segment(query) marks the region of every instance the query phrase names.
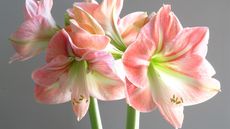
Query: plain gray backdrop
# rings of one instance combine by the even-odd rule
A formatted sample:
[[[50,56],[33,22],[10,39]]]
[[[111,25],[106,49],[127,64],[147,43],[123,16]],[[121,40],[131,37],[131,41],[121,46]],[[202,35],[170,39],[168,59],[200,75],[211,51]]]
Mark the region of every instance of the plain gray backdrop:
[[[31,79],[31,72],[36,68],[44,64],[44,52],[43,54],[25,62],[17,62],[12,64],[8,64],[9,58],[15,53],[8,40],[9,35],[16,30],[23,20],[23,15],[22,11],[24,4],[24,0],[1,0],[0,3],[0,73],[0,129],[90,129],[90,125],[88,115],[81,121],[77,122],[72,111],[71,104],[69,103],[58,105],[43,105],[36,102],[33,96],[33,91],[34,85]],[[152,0],[125,0],[122,16],[135,11],[146,11],[149,13],[156,11],[161,7],[163,3],[172,5],[173,10],[185,27],[190,26],[208,26],[210,29],[210,35],[208,57],[207,57],[214,67],[217,72],[216,77],[222,83],[222,92],[220,93],[212,99],[204,103],[189,107],[185,107],[185,118],[183,126],[183,129],[230,129],[230,105],[229,101],[230,93],[229,69],[230,63],[229,59],[230,39],[230,0],[176,0],[172,1]],[[125,129],[126,109],[125,100],[113,102],[99,102],[100,106],[101,115],[105,129]],[[157,110],[150,113],[141,114],[140,125],[140,129],[174,129],[162,117]],[[71,7],[74,0],[54,0],[54,6],[52,12],[55,19],[59,25],[63,25],[63,15],[68,7]]]

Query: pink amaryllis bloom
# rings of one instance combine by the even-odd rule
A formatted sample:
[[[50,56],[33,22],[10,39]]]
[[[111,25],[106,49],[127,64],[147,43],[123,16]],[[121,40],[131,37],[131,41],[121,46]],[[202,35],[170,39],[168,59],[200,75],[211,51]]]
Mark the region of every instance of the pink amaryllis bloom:
[[[94,17],[102,26],[105,30],[110,32],[115,29],[113,28],[115,24],[118,20],[123,6],[123,0],[103,0],[102,3],[98,4],[95,0],[90,1],[92,2],[77,2],[73,5],[80,7],[84,10],[86,11]]]
[[[102,27],[105,31],[106,35],[107,35],[112,39],[111,43],[117,48],[120,50],[125,50],[126,48],[126,47],[122,40],[121,36],[119,32],[118,26],[119,16],[121,12],[123,5],[123,0],[104,0],[99,4],[94,0],[93,0],[90,2],[87,0],[85,1],[87,2],[78,2],[74,3],[74,6],[78,7],[84,10],[97,20],[98,22]],[[68,12],[72,12],[72,9],[69,9]]]
[[[136,41],[128,47],[123,57],[123,62],[127,78],[127,85],[128,103],[136,109],[143,112],[149,112],[157,107],[166,120],[176,128],[181,128],[184,116],[183,113],[184,106],[194,105],[205,101],[211,98],[220,91],[220,85],[218,81],[212,77],[215,73],[214,69],[206,59],[207,47],[209,36],[209,31],[207,27],[199,27],[183,28],[177,18],[171,10],[171,5],[164,5],[150,20],[141,30]]]
[[[36,84],[35,89],[35,96],[38,101],[42,103],[49,104],[56,104],[63,103],[67,102],[71,100],[73,108],[78,120],[80,120],[84,117],[87,112],[89,106],[90,96],[97,98],[97,99],[106,101],[111,100],[116,100],[121,99],[125,97],[124,87],[124,83],[117,74],[114,68],[114,60],[112,56],[106,52],[101,50],[105,49],[100,44],[102,42],[108,43],[107,39],[103,40],[97,40],[101,42],[99,43],[93,42],[92,43],[90,39],[92,35],[87,35],[85,31],[80,28],[78,24],[71,19],[71,25],[65,29],[62,30],[55,35],[51,40],[48,47],[47,51],[46,60],[47,64],[41,68],[33,72],[32,77]],[[89,36],[84,39],[79,39],[77,38],[80,31],[87,36]]]
[[[52,16],[51,15],[51,11],[53,4],[53,0],[39,0],[41,1],[33,0],[26,0],[25,4],[24,21],[21,25],[16,32],[11,35],[10,39],[16,51],[16,54],[11,58],[11,62],[15,61],[16,60],[23,61],[32,58],[46,48],[49,41],[58,29]]]

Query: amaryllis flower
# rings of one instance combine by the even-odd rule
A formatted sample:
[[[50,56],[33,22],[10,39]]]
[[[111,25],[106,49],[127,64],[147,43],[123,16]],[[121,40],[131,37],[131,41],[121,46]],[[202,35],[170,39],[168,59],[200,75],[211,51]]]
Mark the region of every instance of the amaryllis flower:
[[[69,15],[73,18],[71,20],[73,25],[74,23],[76,27],[72,27],[72,30],[74,30],[74,33],[71,33],[72,36],[74,41],[79,43],[77,44],[80,48],[82,46],[99,50],[104,48],[108,45],[110,41],[109,37],[105,36],[105,33],[103,29],[99,23],[89,14],[84,10],[78,7],[79,6],[74,6],[71,11],[68,11]],[[73,29],[74,28],[76,29]]]
[[[123,61],[127,77],[127,89],[129,104],[138,110],[144,112],[150,111],[157,107],[166,120],[176,128],[181,128],[184,116],[183,113],[184,106],[194,105],[205,101],[211,98],[220,91],[220,85],[218,81],[212,77],[215,73],[213,68],[205,58],[207,51],[207,47],[209,36],[209,31],[207,27],[197,27],[183,28],[177,18],[171,10],[171,5],[164,5],[150,20],[142,29],[136,41],[129,46],[123,57]]]
[[[75,6],[81,7],[81,8],[86,11],[94,17],[102,26],[105,30],[110,32],[115,28],[113,28],[115,24],[113,23],[116,22],[117,22],[123,6],[123,0],[103,0],[101,4],[99,4],[94,0],[91,2],[77,2],[76,1]]]
[[[92,2],[78,2],[74,3],[74,6],[80,8],[84,10],[88,13],[93,17],[95,18],[105,31],[106,35],[108,35],[112,40],[112,42],[111,42],[114,46],[120,50],[125,50],[126,48],[126,47],[123,41],[119,32],[118,26],[119,16],[121,12],[123,5],[123,0],[103,0],[102,3],[98,4],[95,0],[90,1]],[[68,12],[72,12],[72,9],[69,9]]]
[[[124,83],[119,77],[114,69],[114,60],[112,56],[106,52],[100,50],[105,49],[99,44],[93,44],[97,42],[91,42],[90,37],[92,35],[87,35],[85,31],[81,29],[75,21],[71,20],[71,25],[65,31],[64,29],[57,33],[51,40],[48,47],[47,51],[46,60],[47,64],[41,68],[33,72],[32,77],[36,84],[35,89],[35,96],[38,101],[42,103],[49,104],[55,104],[69,102],[71,99],[73,108],[78,120],[80,120],[84,117],[87,112],[89,106],[90,96],[92,96],[98,99],[107,101],[108,100],[114,100],[121,99],[125,97],[124,90]],[[77,39],[80,30],[83,33],[86,39]],[[101,40],[99,41],[109,43],[105,37],[105,41]]]
[[[16,51],[16,54],[11,58],[11,62],[17,60],[23,61],[29,59],[33,57],[39,53],[47,47],[48,42],[55,33],[57,31],[57,27],[53,18],[51,15],[51,11],[53,4],[53,0],[39,0],[41,1],[33,0],[26,0],[25,5],[25,16],[24,21],[21,25],[16,32],[11,35],[10,39]]]

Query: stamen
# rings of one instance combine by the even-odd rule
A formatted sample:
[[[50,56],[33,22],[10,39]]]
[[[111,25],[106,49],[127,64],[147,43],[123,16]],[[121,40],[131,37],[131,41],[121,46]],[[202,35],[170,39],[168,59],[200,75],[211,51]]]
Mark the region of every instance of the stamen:
[[[79,100],[78,102],[75,98],[73,99],[72,100],[72,104],[75,105],[80,104]]]
[[[182,104],[183,102],[183,98],[181,97],[176,97],[175,93],[172,97],[173,98],[170,98],[171,103],[173,103],[179,105],[177,104]]]

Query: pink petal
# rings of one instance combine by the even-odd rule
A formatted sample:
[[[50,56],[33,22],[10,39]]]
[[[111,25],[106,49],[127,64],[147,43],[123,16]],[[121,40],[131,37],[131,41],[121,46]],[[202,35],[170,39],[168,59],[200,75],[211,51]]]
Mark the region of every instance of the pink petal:
[[[198,80],[182,74],[180,73],[159,65],[152,65],[152,63],[149,67],[148,72],[149,85],[151,88],[154,101],[161,112],[161,113],[169,123],[170,123],[176,128],[181,128],[183,120],[183,106],[185,106],[197,104],[206,101],[216,95],[220,90],[220,85],[218,81],[214,79],[210,78],[203,78]]]
[[[45,104],[58,104],[67,102],[71,100],[71,94],[70,90],[68,86],[66,86],[67,75],[65,74],[63,74],[57,82],[49,86],[45,87],[37,85],[35,87],[35,96],[37,100],[38,101]]]
[[[48,41],[51,37],[52,35],[55,31],[50,28],[46,28],[46,30],[41,30],[41,28],[43,28],[47,27],[47,21],[41,17],[39,16],[32,19],[25,21],[19,28],[16,32],[12,34],[10,39],[11,39],[13,45],[17,53],[18,57],[22,57],[18,60],[26,60],[31,58],[37,55],[38,54],[47,47]],[[46,33],[49,32],[49,34]]]
[[[88,83],[87,82],[87,75],[86,77],[87,71],[86,62],[82,61],[84,62],[74,62],[71,67],[69,71],[69,77],[68,86],[71,87],[72,91],[72,103],[73,109],[77,117],[78,122],[79,121],[84,117],[88,110],[90,98],[89,97],[89,93],[87,87]]]
[[[114,22],[116,24],[119,18],[119,16],[121,12],[123,6],[123,2],[125,1],[121,0],[103,0],[99,7],[95,10],[93,14],[92,14],[97,21],[101,24],[106,31],[111,31],[111,26],[114,26]]]
[[[34,17],[38,15],[38,11],[39,5],[37,1],[38,0],[26,0],[25,3],[25,19],[29,19]]]
[[[92,52],[85,56],[86,61],[87,59],[89,69],[90,71],[87,76],[88,85],[88,89],[90,93],[90,95],[101,100],[114,100],[123,99],[125,96],[125,91],[124,83],[120,78],[116,72],[114,66],[114,61],[113,57],[105,52]]]
[[[156,106],[158,106],[159,110],[165,119],[166,120],[173,126],[177,129],[178,128],[182,128],[182,124],[183,122],[184,116],[183,112],[184,108],[183,106],[173,106],[162,103],[160,103]]]
[[[165,84],[165,82],[169,80],[164,80],[167,78],[161,78],[161,73],[160,75],[158,71],[155,70],[158,68],[154,68],[153,65],[150,65],[148,70],[149,87],[150,87],[152,92],[153,100],[156,104],[164,118],[172,125],[176,128],[181,128],[182,126],[183,121],[184,117],[183,110],[184,109],[182,103],[181,96],[176,96],[178,95]],[[173,89],[179,89],[178,85],[174,85]],[[172,81],[170,83],[176,84]],[[177,101],[179,102],[177,105]],[[179,97],[177,98],[175,97]],[[175,102],[175,98],[176,100]]]
[[[25,7],[25,20],[27,20],[32,19],[38,16],[41,16],[49,22],[50,26],[56,27],[55,21],[54,20],[51,14],[51,10],[53,5],[53,0],[40,0],[42,1],[34,0],[26,0]]]
[[[201,57],[205,57],[207,52],[207,47],[209,36],[209,31],[207,27],[194,27],[192,28],[186,28],[177,35],[174,40],[170,41],[172,42],[163,48],[165,49],[161,52],[167,57],[165,57],[167,61],[174,60],[180,57],[181,57],[187,53],[192,53],[200,55]]]
[[[81,2],[78,2],[74,3],[74,6],[80,7],[81,8],[87,12],[92,15],[94,12],[99,6],[97,3],[91,3]]]
[[[78,47],[81,48],[89,49],[100,50],[105,48],[110,41],[110,40],[107,36],[103,35],[91,34],[86,31],[79,26],[75,21],[71,20],[71,27],[73,28],[73,32],[69,33],[71,38],[72,38],[73,43]]]
[[[82,87],[82,89],[79,85],[77,88],[76,86],[73,90],[72,95],[72,104],[75,115],[77,116],[77,120],[80,121],[86,114],[88,110],[90,101],[89,92],[88,94],[87,90]]]
[[[169,5],[163,5],[163,6],[157,13],[152,16],[149,22],[148,24],[147,22],[145,29],[143,29],[149,38],[151,38],[156,44],[157,42],[157,52],[159,52],[163,49],[164,49],[163,47],[168,45],[173,38],[183,29],[178,19],[177,18],[171,10],[171,6]]]
[[[141,28],[143,27],[147,20],[147,13],[143,12],[136,12],[129,14],[123,18],[119,21],[119,28],[121,35],[123,38],[126,44],[126,46],[128,46],[133,42],[135,41],[138,34]]]
[[[47,12],[51,12],[51,10],[53,6],[53,0],[42,0],[41,3],[41,9],[43,9],[47,11]]]
[[[69,66],[71,62],[68,58],[69,57],[62,56],[60,55],[55,58],[47,64],[41,68],[34,71],[32,75],[32,78],[35,82],[37,84],[40,86],[42,86],[46,87],[51,85],[59,80],[61,75],[66,72],[67,72]]]
[[[165,65],[169,68],[186,75],[194,78],[199,79],[205,77],[212,77],[215,73],[215,71],[211,64],[204,58],[201,57],[201,56],[189,53],[187,53],[187,54],[180,58],[180,59],[169,62]]]
[[[50,41],[48,45],[46,57],[46,61],[49,62],[58,56],[65,56],[67,57],[69,53],[67,52],[71,50],[68,50],[68,44],[69,42],[68,37],[66,37],[64,33],[62,32],[64,31],[60,31],[56,33]]]
[[[77,4],[74,4],[74,6],[71,12],[72,12],[74,20],[78,23],[81,28],[87,31],[92,34],[96,34],[105,35],[105,33],[103,29],[99,23],[86,11],[82,9],[83,8],[77,6]]]
[[[149,112],[155,109],[156,108],[156,104],[154,102],[152,98],[152,94],[150,89],[149,88],[149,87],[138,88],[134,85],[127,79],[126,80],[127,96],[127,100],[130,105],[131,106],[137,110],[141,112]]]
[[[61,30],[61,32],[67,40],[69,44],[67,47],[68,53],[70,55],[80,58],[86,53],[89,51],[93,51],[92,50],[85,48],[80,48],[75,45],[73,41],[68,32],[71,32],[71,30],[68,30],[70,28],[65,29],[67,30],[64,29]]]
[[[207,77],[200,78],[198,79],[187,76],[172,70],[165,68],[159,68],[158,66],[157,70],[162,80],[166,86],[165,87],[169,89],[170,93],[170,97],[171,96],[175,95],[182,98],[183,99],[183,103],[181,103],[185,106],[189,105],[193,105],[198,104],[204,102],[208,100],[217,94],[220,90],[220,86],[219,82],[215,79]]]
[[[116,19],[117,18],[118,18],[120,14],[123,7],[124,0],[103,0],[102,4],[101,2],[101,6],[100,8],[102,12],[103,10],[104,14],[109,13],[107,14],[112,14],[113,12],[113,8],[115,8]]]
[[[153,54],[154,54],[156,47],[155,42],[154,42],[148,38],[144,32],[142,32],[138,37],[136,41],[131,45],[129,46],[123,56],[123,61],[125,70],[128,80],[138,87],[145,87],[147,84],[148,79],[147,76],[147,70],[149,65],[149,61],[151,60]]]

